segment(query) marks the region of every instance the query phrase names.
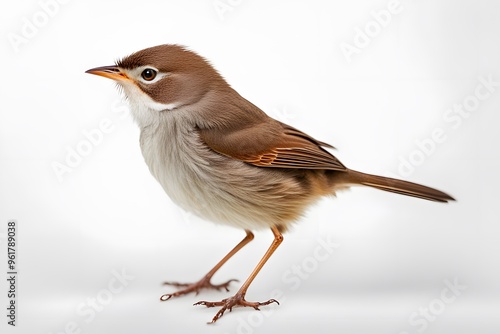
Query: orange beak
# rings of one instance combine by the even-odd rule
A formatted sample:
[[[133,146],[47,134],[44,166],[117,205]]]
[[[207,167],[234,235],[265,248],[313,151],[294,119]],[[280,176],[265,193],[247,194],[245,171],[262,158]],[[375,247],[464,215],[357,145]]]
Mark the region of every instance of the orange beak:
[[[88,73],[101,76],[112,79],[118,81],[126,80],[130,80],[128,76],[124,73],[122,72],[118,66],[113,65],[111,66],[105,66],[89,69],[84,73]]]

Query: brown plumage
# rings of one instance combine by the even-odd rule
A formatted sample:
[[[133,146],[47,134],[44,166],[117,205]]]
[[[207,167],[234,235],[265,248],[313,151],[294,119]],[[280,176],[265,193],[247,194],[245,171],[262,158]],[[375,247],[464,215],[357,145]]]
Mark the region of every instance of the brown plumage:
[[[252,229],[270,228],[275,238],[269,249],[252,273],[235,295],[219,302],[202,301],[197,304],[209,307],[221,306],[212,321],[217,321],[227,309],[237,306],[258,307],[278,301],[272,299],[265,302],[249,302],[245,300],[246,291],[262,267],[283,240],[282,233],[300,218],[309,206],[323,196],[333,195],[339,190],[358,185],[367,186],[391,192],[439,202],[452,201],[452,197],[438,190],[406,181],[366,174],[348,169],[326,149],[333,147],[317,140],[295,128],[273,119],[237,93],[207,61],[195,53],[177,45],[161,45],[137,52],[117,62],[117,65],[94,68],[86,72],[114,79],[121,85],[130,102],[132,113],[141,130],[140,145],[145,160],[151,172],[174,202],[184,209],[206,219],[244,229],[247,235],[238,245],[198,282],[191,284],[168,283],[182,288],[176,292],[163,295],[160,300],[166,300],[205,288],[226,289],[231,281],[218,285],[211,284],[211,277],[228,259],[253,239]]]

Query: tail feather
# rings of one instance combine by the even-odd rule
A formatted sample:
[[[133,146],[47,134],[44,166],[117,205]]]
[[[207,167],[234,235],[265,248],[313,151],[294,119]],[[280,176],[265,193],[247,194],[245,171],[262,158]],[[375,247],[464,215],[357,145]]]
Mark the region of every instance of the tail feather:
[[[454,201],[455,199],[449,195],[439,190],[418,184],[406,181],[380,176],[362,173],[357,171],[349,170],[348,172],[349,176],[348,179],[350,183],[360,184],[382,190],[400,194],[424,199],[439,202],[443,202]]]

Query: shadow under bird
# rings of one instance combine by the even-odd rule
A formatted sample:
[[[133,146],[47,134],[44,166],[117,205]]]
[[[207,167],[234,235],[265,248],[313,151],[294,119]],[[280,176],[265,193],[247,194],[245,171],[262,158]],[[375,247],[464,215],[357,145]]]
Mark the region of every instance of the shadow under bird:
[[[178,291],[160,296],[162,301],[206,288],[228,291],[228,286],[233,280],[217,285],[211,283],[211,278],[222,265],[254,238],[252,231],[265,228],[271,229],[274,239],[268,250],[236,294],[220,301],[201,301],[194,304],[220,308],[210,323],[216,322],[227,310],[237,306],[254,308],[279,302],[273,299],[262,302],[250,302],[245,299],[247,290],[258,273],[283,240],[282,233],[301,217],[307,208],[324,196],[334,195],[337,191],[359,185],[438,202],[446,202],[454,200],[450,195],[435,189],[406,181],[363,173],[349,169],[327,150],[332,147],[291,126],[275,120],[237,93],[211,65],[206,59],[180,45],[160,45],[136,52],[118,61],[116,65],[93,68],[85,72],[115,80],[122,88],[130,104],[133,117],[140,128],[140,145],[144,159],[152,174],[175,204],[205,219],[243,229],[247,234],[223,259],[200,280],[194,284],[164,283],[178,287]]]

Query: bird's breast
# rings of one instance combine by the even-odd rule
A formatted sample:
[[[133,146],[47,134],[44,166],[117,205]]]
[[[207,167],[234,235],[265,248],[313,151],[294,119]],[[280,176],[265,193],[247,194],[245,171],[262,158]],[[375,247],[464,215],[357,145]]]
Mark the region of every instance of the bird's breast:
[[[209,163],[207,157],[204,157],[200,149],[200,144],[196,134],[193,130],[187,127],[181,127],[177,124],[173,123],[168,123],[156,128],[144,129],[141,133],[141,148],[144,159],[152,174],[161,185],[169,197],[178,205],[184,209],[195,213],[201,209],[199,208],[204,206],[203,201],[206,195],[206,191],[202,184],[202,180],[209,178]]]

